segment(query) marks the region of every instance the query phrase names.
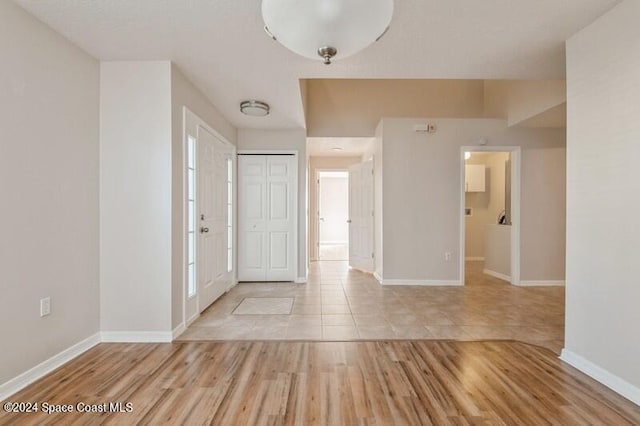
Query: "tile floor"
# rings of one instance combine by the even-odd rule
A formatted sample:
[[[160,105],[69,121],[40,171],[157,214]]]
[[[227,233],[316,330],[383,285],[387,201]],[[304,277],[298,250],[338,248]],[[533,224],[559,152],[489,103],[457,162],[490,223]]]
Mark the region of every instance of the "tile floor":
[[[371,275],[348,269],[346,262],[317,262],[312,265],[308,284],[278,283],[240,283],[206,310],[177,340],[335,340],[420,339],[473,340],[517,340],[546,347],[558,353],[563,346],[564,332],[564,287],[516,287],[498,279],[482,274],[482,262],[467,262],[467,286],[460,287],[381,286]],[[252,297],[295,298],[290,315],[237,315],[231,314],[243,300]]]

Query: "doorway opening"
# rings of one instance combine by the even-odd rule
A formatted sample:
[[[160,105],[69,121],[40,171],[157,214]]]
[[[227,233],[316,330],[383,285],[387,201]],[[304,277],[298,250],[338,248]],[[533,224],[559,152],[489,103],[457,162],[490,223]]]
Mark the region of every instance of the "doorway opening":
[[[345,170],[339,171],[319,171],[317,180],[318,188],[318,259],[322,261],[347,261],[349,257],[349,173]]]
[[[520,258],[519,244],[520,238],[520,149],[516,147],[463,147],[461,154],[462,185],[461,190],[461,209],[460,276],[463,285],[483,285],[519,284]]]

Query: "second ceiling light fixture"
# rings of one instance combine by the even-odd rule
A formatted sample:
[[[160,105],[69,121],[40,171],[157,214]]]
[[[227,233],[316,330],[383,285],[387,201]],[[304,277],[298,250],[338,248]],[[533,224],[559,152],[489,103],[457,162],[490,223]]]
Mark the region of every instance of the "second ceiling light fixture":
[[[295,53],[311,59],[321,57],[327,65],[334,59],[341,59],[355,54],[381,38],[389,27],[393,13],[393,0],[317,0],[313,1],[289,0],[262,0],[262,14],[265,25],[265,29],[270,36]]]

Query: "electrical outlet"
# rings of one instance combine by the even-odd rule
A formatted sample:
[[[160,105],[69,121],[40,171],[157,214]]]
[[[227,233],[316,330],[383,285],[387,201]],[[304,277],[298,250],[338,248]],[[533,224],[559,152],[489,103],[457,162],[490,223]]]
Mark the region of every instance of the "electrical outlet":
[[[40,300],[40,316],[43,317],[51,314],[51,302],[50,297],[47,297]]]
[[[445,261],[451,261],[452,255],[452,253],[450,252],[445,252],[444,257],[445,257]]]
[[[428,123],[427,126],[427,132],[430,133],[436,133],[437,131],[437,125],[434,123]]]

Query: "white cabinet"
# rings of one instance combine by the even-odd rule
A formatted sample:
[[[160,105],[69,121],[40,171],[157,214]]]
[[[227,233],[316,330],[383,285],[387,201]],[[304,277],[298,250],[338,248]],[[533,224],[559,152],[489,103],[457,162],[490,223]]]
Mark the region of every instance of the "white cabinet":
[[[465,165],[465,192],[485,192],[486,188],[485,175],[485,165]]]

